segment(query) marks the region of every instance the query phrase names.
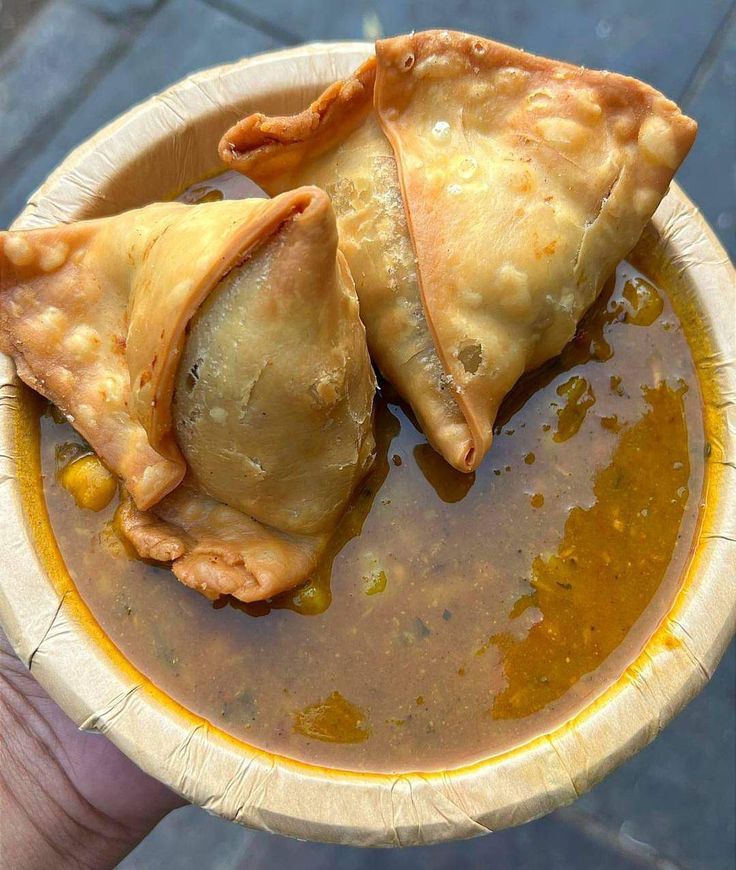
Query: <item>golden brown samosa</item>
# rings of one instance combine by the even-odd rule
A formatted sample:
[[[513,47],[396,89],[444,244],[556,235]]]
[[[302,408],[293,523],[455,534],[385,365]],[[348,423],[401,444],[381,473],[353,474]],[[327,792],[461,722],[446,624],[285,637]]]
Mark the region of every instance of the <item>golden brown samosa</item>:
[[[581,68],[536,56],[484,39],[456,32],[432,31],[378,41],[375,54],[353,76],[332,86],[300,116],[273,118],[252,114],[230,129],[219,144],[222,159],[273,194],[303,183],[318,184],[333,197],[342,247],[354,276],[371,353],[379,368],[411,405],[430,442],[455,467],[466,472],[476,468],[490,445],[498,406],[521,374],[560,352],[619,260],[632,249],[693,142],[697,125],[655,89],[629,77]]]
[[[304,188],[275,198],[219,202],[189,206],[179,203],[155,204],[114,217],[33,231],[0,233],[0,348],[14,357],[20,378],[55,403],[126,487],[121,526],[142,556],[172,562],[174,573],[184,582],[213,597],[226,592],[246,601],[268,597],[302,582],[312,570],[373,454],[372,403],[375,385],[352,279],[337,245],[335,218],[327,194],[316,188]]]

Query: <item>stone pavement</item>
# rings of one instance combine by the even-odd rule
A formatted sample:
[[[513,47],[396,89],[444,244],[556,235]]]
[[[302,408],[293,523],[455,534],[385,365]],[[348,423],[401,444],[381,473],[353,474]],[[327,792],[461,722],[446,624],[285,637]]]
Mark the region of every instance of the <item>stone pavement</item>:
[[[0,226],[8,225],[32,191],[71,148],[122,111],[194,70],[276,47],[317,39],[366,38],[430,27],[452,27],[482,34],[540,53],[636,75],[664,91],[700,122],[699,139],[678,178],[712,223],[733,256],[736,252],[736,7],[730,0],[451,0],[311,0],[0,0]],[[555,868],[701,868],[731,870],[735,867],[736,650],[732,647],[709,686],[654,743],[574,805],[526,826],[465,843],[401,851],[360,850],[300,843],[239,828],[190,807],[172,814],[120,865],[127,870],[160,868],[266,868],[290,862],[306,870],[336,866],[346,870],[486,867]]]

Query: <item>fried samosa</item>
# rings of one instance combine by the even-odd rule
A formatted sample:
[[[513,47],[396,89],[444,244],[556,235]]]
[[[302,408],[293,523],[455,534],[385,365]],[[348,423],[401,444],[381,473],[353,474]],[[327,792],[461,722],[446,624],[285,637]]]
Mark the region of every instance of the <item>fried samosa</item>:
[[[226,592],[246,601],[265,598],[298,584],[312,572],[354,489],[371,464],[373,453],[372,406],[375,384],[351,276],[337,245],[335,218],[327,195],[317,188],[303,188],[269,200],[257,199],[189,205],[178,203],[155,204],[114,217],[46,229],[0,233],[0,349],[14,357],[20,378],[57,405],[110,469],[121,478],[126,492],[120,515],[122,529],[143,557],[172,562],[173,571],[183,582],[213,597]]]
[[[220,142],[220,158],[273,194],[309,182],[329,192],[337,214],[341,247],[353,272],[371,353],[379,369],[411,405],[430,442],[456,469],[476,469],[490,445],[498,406],[520,376],[560,352],[619,261],[633,248],[694,140],[697,125],[655,89],[629,77],[581,68],[536,56],[485,39],[456,32],[433,31],[378,41],[375,54],[349,78],[330,87],[307,110],[293,117],[248,116],[228,131]]]

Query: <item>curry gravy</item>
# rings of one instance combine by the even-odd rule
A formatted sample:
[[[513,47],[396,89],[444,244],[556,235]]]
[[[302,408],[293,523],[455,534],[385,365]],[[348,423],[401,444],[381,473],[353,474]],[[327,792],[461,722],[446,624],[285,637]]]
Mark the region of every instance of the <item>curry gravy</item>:
[[[41,417],[41,447],[45,492],[53,528],[72,577],[100,624],[130,661],[176,700],[231,734],[261,748],[311,763],[365,771],[435,770],[471,762],[523,743],[575,714],[613,682],[641,650],[672,602],[687,562],[699,515],[705,450],[699,388],[683,330],[664,291],[624,261],[559,358],[521,381],[501,410],[492,447],[476,474],[457,473],[432,450],[390,388],[384,384],[376,403],[378,459],[343,520],[320,570],[305,586],[270,602],[248,605],[226,598],[213,603],[179,583],[167,568],[137,560],[115,530],[116,497],[102,510],[79,509],[63,484],[65,468],[89,451],[78,435],[49,408]],[[189,199],[221,197],[216,180],[188,194]]]

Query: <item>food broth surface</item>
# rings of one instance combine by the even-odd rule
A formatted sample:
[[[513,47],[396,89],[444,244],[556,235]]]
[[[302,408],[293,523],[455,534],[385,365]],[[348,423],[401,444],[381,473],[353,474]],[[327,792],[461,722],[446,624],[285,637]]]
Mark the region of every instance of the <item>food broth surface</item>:
[[[524,379],[502,407],[493,445],[481,468],[472,476],[456,472],[434,452],[386,385],[376,403],[378,460],[341,525],[320,571],[306,586],[272,602],[247,605],[225,598],[214,604],[178,582],[168,569],[137,560],[117,536],[114,515],[117,499],[101,511],[80,509],[62,483],[61,470],[87,450],[73,429],[49,411],[41,417],[41,447],[46,497],[53,528],[72,577],[98,621],[129,660],[174,699],[233,735],[266,750],[321,765],[372,771],[434,770],[460,765],[503,751],[549,730],[580,710],[620,675],[646,643],[672,601],[687,563],[700,509],[705,447],[697,381],[683,330],[664,291],[624,262],[559,359]],[[226,179],[199,185],[188,198],[242,195],[242,183]]]

